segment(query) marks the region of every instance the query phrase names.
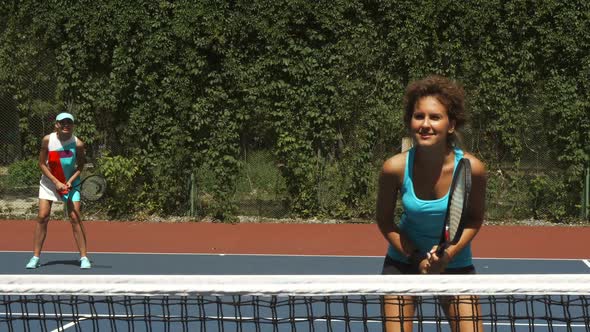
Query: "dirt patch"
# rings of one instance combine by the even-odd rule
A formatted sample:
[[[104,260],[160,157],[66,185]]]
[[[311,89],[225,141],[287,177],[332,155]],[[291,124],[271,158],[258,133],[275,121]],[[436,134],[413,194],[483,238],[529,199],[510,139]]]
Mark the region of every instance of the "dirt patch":
[[[36,199],[28,198],[4,198],[0,200],[0,216],[5,218],[14,217],[29,219],[33,216],[34,210],[36,210],[38,203]]]
[[[0,199],[0,218],[8,219],[12,218],[25,219],[33,219],[37,216],[38,210],[38,198],[34,196],[14,195],[3,195]],[[60,203],[53,204],[52,212],[52,216],[64,216],[64,204]]]

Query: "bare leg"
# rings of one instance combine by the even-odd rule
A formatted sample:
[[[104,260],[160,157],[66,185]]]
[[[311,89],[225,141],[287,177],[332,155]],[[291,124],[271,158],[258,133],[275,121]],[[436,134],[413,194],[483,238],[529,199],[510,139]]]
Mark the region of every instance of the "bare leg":
[[[385,296],[383,307],[385,324],[384,325],[384,331],[389,332],[402,332],[400,331],[409,332],[413,330],[413,321],[415,309],[414,298],[410,296]]]
[[[39,257],[41,253],[44,242],[46,238],[47,232],[47,228],[50,216],[51,208],[53,202],[49,200],[39,199],[39,210],[38,215],[36,220],[37,222],[35,226],[34,235],[34,256]]]
[[[80,253],[81,257],[85,257],[87,254],[87,244],[85,231],[84,226],[82,222],[80,210],[80,201],[76,202],[68,201],[68,208],[70,220],[74,237]]]
[[[441,299],[443,309],[447,315],[452,332],[479,332],[483,331],[483,322],[481,318],[481,309],[478,297],[476,296],[455,296],[451,297],[446,297]]]

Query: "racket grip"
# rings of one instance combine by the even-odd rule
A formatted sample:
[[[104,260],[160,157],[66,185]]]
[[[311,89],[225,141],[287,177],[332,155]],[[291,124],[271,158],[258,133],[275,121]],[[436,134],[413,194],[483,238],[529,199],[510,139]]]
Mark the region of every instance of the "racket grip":
[[[58,195],[59,193],[62,197],[63,196],[69,193],[69,190],[67,189],[59,191],[58,190]]]
[[[436,253],[439,258],[443,256],[445,251],[446,250],[448,246],[446,244],[442,244],[437,248]]]

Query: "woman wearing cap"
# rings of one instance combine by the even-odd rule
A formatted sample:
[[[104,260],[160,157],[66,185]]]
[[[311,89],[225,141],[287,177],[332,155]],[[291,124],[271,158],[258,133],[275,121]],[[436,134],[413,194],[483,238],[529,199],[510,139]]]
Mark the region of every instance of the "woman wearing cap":
[[[32,269],[40,266],[40,255],[47,232],[47,227],[53,202],[62,200],[67,206],[75,240],[80,252],[80,268],[87,269],[92,266],[87,256],[86,239],[84,227],[82,223],[80,211],[80,193],[75,187],[80,181],[79,177],[85,162],[84,145],[82,141],[73,135],[74,125],[74,117],[68,113],[61,113],[56,116],[55,131],[42,139],[42,145],[39,156],[39,166],[42,172],[39,191],[39,210],[34,233],[34,255],[25,267]]]

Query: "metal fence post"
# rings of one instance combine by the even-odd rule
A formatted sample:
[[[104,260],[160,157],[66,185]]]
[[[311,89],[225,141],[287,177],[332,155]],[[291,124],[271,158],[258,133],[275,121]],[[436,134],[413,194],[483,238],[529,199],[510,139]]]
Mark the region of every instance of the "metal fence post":
[[[190,216],[193,217],[197,216],[197,205],[196,200],[197,198],[196,181],[194,172],[192,172],[190,178]]]
[[[590,212],[590,166],[585,167],[584,176],[584,180],[582,200],[582,204],[581,215],[582,219],[587,220],[589,220]]]

